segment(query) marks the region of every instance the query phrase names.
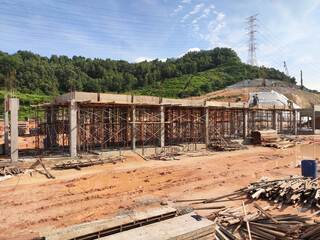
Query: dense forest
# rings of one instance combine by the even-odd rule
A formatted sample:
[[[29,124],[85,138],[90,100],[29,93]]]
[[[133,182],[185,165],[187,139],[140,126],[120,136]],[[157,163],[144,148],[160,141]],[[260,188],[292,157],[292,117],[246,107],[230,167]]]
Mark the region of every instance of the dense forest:
[[[72,57],[52,55],[50,58],[41,56],[27,51],[19,51],[13,55],[0,51],[0,89],[4,89],[4,78],[10,79],[9,73],[13,71],[15,75],[19,97],[25,99],[21,104],[26,106],[47,100],[51,96],[68,92],[72,89],[77,91],[96,92],[131,93],[133,90],[135,94],[154,95],[165,97],[182,98],[190,96],[195,96],[218,90],[241,80],[259,78],[263,76],[262,69],[242,63],[233,49],[225,48],[216,48],[211,50],[187,53],[182,57],[175,59],[168,59],[164,62],[157,59],[150,62],[131,63],[122,60],[98,59],[93,59],[77,56]],[[273,68],[265,68],[266,78],[280,80],[295,83],[295,79],[287,76],[282,72]],[[31,103],[31,99],[36,100]]]

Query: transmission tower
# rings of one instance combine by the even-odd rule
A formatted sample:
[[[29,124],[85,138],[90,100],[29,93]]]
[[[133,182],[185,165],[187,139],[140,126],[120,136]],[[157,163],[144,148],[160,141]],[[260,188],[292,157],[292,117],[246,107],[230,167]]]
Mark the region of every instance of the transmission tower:
[[[287,66],[286,61],[284,61],[284,66],[286,75],[289,76],[289,72]]]
[[[256,41],[255,34],[257,32],[254,27],[258,26],[254,23],[257,19],[258,14],[256,14],[247,18],[246,19],[249,26],[247,29],[250,31],[248,33],[249,37],[248,54],[248,58],[247,63],[251,65],[252,66],[258,66],[258,61],[256,55],[256,44],[255,39]]]

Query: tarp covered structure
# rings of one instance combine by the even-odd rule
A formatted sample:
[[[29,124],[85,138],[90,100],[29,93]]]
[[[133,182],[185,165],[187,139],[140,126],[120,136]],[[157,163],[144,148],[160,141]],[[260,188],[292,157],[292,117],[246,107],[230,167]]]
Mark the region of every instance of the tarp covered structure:
[[[287,104],[288,99],[287,97],[275,91],[270,91],[272,92],[257,92],[249,93],[249,104],[252,103],[253,103],[253,97],[256,93],[258,96],[259,100],[259,104],[266,105],[284,105],[288,106],[288,102]],[[301,109],[301,107],[294,103],[293,104],[294,109]]]

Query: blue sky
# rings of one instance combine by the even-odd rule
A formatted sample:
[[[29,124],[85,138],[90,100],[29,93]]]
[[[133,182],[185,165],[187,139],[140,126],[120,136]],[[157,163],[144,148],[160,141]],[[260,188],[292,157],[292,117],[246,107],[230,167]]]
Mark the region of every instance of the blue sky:
[[[49,57],[53,54],[70,56],[79,55],[86,57],[118,60],[122,59],[132,62],[155,59],[177,58],[190,50],[206,50],[218,47],[229,47],[235,50],[243,62],[247,62],[248,51],[248,39],[246,18],[254,14],[258,14],[256,40],[258,48],[256,52],[259,65],[277,68],[284,72],[283,61],[286,61],[290,75],[300,81],[300,70],[303,70],[303,82],[308,88],[320,90],[320,0],[263,0],[133,0],[93,0],[89,1],[79,0],[0,0],[0,50],[11,53],[21,50],[26,50]]]

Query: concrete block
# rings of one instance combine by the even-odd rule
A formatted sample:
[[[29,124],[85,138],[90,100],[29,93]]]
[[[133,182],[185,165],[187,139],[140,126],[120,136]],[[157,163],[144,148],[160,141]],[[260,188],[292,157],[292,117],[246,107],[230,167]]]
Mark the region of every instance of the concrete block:
[[[239,103],[232,103],[228,104],[231,105],[228,107],[235,108],[245,108],[247,104],[242,102],[237,102]]]
[[[174,105],[184,106],[195,107],[203,107],[205,102],[203,101],[195,100],[179,99],[175,99],[163,98],[162,100],[162,104],[167,105],[165,104],[171,105],[169,104]]]
[[[314,111],[320,111],[320,105],[314,105],[313,109],[314,107]]]
[[[98,101],[98,93],[84,92],[74,92],[76,102],[77,101],[90,101],[94,102]]]
[[[134,99],[134,103],[142,104],[157,105],[160,103],[160,99],[159,97],[151,96],[141,96],[135,95],[133,99]]]
[[[219,102],[207,101],[206,104],[206,106],[213,107],[229,107],[229,103],[227,102]]]
[[[70,93],[63,94],[59,96],[55,97],[55,99],[50,102],[52,103],[58,103],[62,102],[69,101],[74,97],[74,92],[70,92]]]
[[[100,93],[100,102],[113,102],[123,104],[130,104],[132,96],[131,95],[117,94]]]

